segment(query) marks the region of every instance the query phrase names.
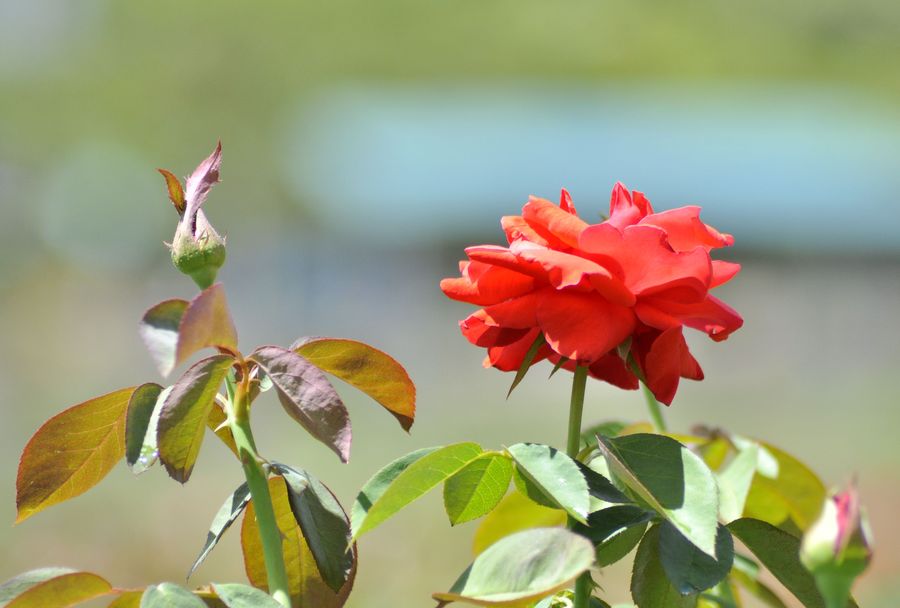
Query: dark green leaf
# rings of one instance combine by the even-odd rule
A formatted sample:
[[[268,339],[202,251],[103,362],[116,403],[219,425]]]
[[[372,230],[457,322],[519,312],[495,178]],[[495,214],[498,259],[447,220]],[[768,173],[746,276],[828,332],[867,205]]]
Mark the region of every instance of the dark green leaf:
[[[623,559],[636,547],[643,537],[649,524],[646,522],[635,526],[627,527],[604,542],[596,547],[597,564],[602,567],[608,566],[617,562]]]
[[[693,608],[697,603],[698,596],[695,594],[683,595],[674,587],[665,573],[659,554],[659,543],[660,529],[659,525],[653,525],[644,536],[638,548],[635,558],[631,583],[631,590],[634,601],[639,608]]]
[[[660,527],[659,538],[659,547],[660,559],[667,575],[674,586],[684,595],[701,592],[713,587],[727,576],[733,564],[734,552],[733,540],[726,527],[719,525],[716,538],[716,554],[714,558],[701,551],[689,541],[669,522],[663,522]]]
[[[591,567],[594,559],[594,549],[587,539],[562,528],[537,528],[515,533],[502,539],[479,555],[472,564],[459,578],[447,593],[435,593],[432,597],[441,602],[448,603],[457,601],[485,606],[521,606],[530,601],[534,601],[558,591]]]
[[[241,514],[250,500],[249,487],[244,482],[227,498],[214,517],[209,529],[205,543],[200,553],[191,567],[188,575],[188,579],[209,554],[227,530]]]
[[[306,542],[316,562],[317,568],[323,579],[333,591],[338,592],[348,580],[354,567],[354,554],[350,549],[352,544],[349,520],[337,499],[327,487],[306,471],[294,469],[283,464],[273,463],[274,468],[286,481],[291,510],[302,532]]]
[[[186,589],[173,583],[165,582],[157,585],[148,586],[141,597],[140,608],[206,608],[206,604],[202,600]]]
[[[495,508],[505,495],[512,477],[512,465],[508,457],[499,453],[487,453],[473,461],[445,482],[443,494],[445,509],[453,525],[469,521],[485,515]]]
[[[527,495],[541,504],[549,504],[563,509],[576,520],[585,523],[590,508],[590,497],[586,480],[575,461],[553,447],[542,445],[521,443],[509,447],[508,451],[516,463],[516,470],[528,483],[523,487],[521,483],[516,486]]]
[[[176,367],[176,355],[180,323],[189,304],[186,300],[178,299],[172,299],[161,302],[146,311],[139,324],[139,333],[162,376],[166,376]]]
[[[237,333],[229,312],[222,284],[214,284],[201,292],[190,302],[181,319],[179,326],[174,365],[178,366],[200,350],[211,347],[237,353]]]
[[[297,342],[292,349],[320,369],[337,377],[367,394],[391,413],[399,422],[404,430],[409,430],[414,421],[416,389],[403,366],[387,354],[371,346],[355,340],[327,338],[308,338]]]
[[[108,593],[112,590],[111,585],[103,578],[93,573],[81,572],[65,568],[43,568],[23,573],[0,585],[0,608],[65,608]]]
[[[549,375],[552,378],[553,375],[567,363],[571,360],[567,357],[561,356],[554,366]]]
[[[370,494],[366,486],[356,499],[359,509],[354,504],[352,526],[354,539],[377,526],[403,508],[455,474],[482,454],[482,449],[477,444],[467,442],[452,445],[437,449],[416,459],[394,478],[372,502]]]
[[[165,401],[171,391],[172,386],[164,389],[158,385],[151,383],[138,387],[130,400],[128,412],[126,419],[126,460],[134,474],[142,474],[158,461],[157,439],[158,421]]]
[[[784,586],[808,608],[825,608],[825,604],[810,573],[801,564],[799,556],[800,540],[766,522],[748,518],[743,518],[728,524],[728,528]]]
[[[588,526],[578,525],[575,531],[590,539],[597,549],[597,561],[600,566],[606,566],[618,561],[627,555],[640,541],[653,514],[639,507],[632,505],[618,505],[593,512],[588,516]]]
[[[285,411],[314,437],[329,447],[346,463],[349,459],[351,440],[351,425],[348,411],[332,385],[320,369],[295,352],[275,346],[264,346],[255,350],[250,358],[259,364],[274,384],[280,401]]]
[[[713,474],[698,456],[673,439],[666,436],[653,434],[633,434],[612,439],[599,437],[599,445],[605,456],[611,473],[639,499],[671,523],[704,553],[714,557],[718,514],[717,487]]]
[[[533,363],[536,356],[541,347],[547,342],[540,332],[526,353],[509,389],[507,395],[507,399],[518,385],[524,378]]]
[[[624,504],[634,502],[612,484],[612,482],[600,473],[579,461],[575,460],[588,485],[588,489],[591,499],[591,512],[608,507],[611,504]]]
[[[193,365],[178,379],[164,403],[159,418],[157,430],[157,440],[159,456],[170,476],[183,484],[189,479],[203,440],[209,414],[213,406],[219,388],[234,360],[231,355],[217,355],[202,360]]]
[[[229,608],[282,608],[280,604],[273,598],[264,592],[258,589],[247,585],[239,584],[225,584],[213,583],[212,587],[219,599]]]
[[[124,454],[125,421],[128,403],[134,388],[130,387],[100,396],[70,408],[53,417],[42,425],[24,448],[19,464],[16,486],[17,523],[50,506],[82,494],[103,479]]]

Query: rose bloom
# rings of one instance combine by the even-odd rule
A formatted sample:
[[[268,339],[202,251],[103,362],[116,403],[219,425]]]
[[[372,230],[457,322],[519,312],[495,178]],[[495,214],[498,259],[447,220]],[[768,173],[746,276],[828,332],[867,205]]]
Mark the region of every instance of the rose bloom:
[[[702,369],[690,353],[682,332],[685,326],[706,332],[715,341],[724,340],[744,323],[739,314],[709,292],[734,277],[741,268],[738,264],[711,259],[710,250],[731,245],[734,237],[721,233],[699,220],[700,207],[690,206],[655,213],[645,195],[617,183],[613,189],[608,220],[592,225],[579,218],[568,192],[563,189],[559,206],[542,198],[530,197],[520,216],[506,216],[500,221],[510,246],[481,245],[465,249],[469,260],[460,263],[461,277],[444,279],[440,288],[451,298],[483,307],[459,323],[463,334],[471,343],[488,349],[484,365],[506,371],[519,370],[536,340],[540,345],[530,364],[546,359],[569,370],[586,365],[590,376],[629,390],[639,387],[635,369],[659,401],[671,404],[681,378],[703,380]]]

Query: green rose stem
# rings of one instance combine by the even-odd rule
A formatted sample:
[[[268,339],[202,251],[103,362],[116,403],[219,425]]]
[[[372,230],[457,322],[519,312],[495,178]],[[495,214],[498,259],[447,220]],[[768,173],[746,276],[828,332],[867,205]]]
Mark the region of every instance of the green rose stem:
[[[574,372],[570,404],[567,443],[567,455],[575,459],[580,451],[582,418],[588,367],[577,365]],[[588,608],[591,594],[591,580],[589,572],[584,572],[576,581],[574,592],[574,608]],[[571,530],[577,522],[569,516],[567,525]]]
[[[662,433],[667,432],[667,427],[662,414],[662,409],[649,387],[643,382],[640,383],[645,397],[654,428],[657,432]]]
[[[241,378],[234,390],[233,411],[228,423],[234,438],[252,499],[262,544],[268,582],[269,592],[276,601],[287,608],[291,605],[287,572],[285,567],[282,546],[282,537],[277,525],[266,473],[260,464],[261,460],[257,452],[250,425],[249,374],[245,363],[241,362],[242,373]]]

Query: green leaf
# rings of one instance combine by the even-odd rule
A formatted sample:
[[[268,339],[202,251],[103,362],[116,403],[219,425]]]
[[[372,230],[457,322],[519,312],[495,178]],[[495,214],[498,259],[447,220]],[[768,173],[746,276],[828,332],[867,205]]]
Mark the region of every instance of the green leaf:
[[[385,491],[395,479],[413,463],[428,454],[441,448],[423,448],[407,454],[393,461],[385,466],[369,479],[360,491],[351,509],[352,532],[355,536],[359,522],[364,519],[369,508],[383,495]]]
[[[500,502],[497,507],[484,518],[477,529],[473,541],[473,552],[476,556],[481,553],[496,542],[512,533],[531,528],[564,526],[566,522],[565,512],[559,509],[541,506],[519,492],[514,492],[506,495]]]
[[[113,589],[105,579],[95,574],[64,568],[42,568],[21,574],[0,585],[0,608],[65,608],[108,593]]]
[[[277,524],[283,540],[282,547],[288,577],[289,591],[294,606],[317,608],[342,608],[352,588],[356,570],[356,547],[352,548],[354,567],[348,580],[342,589],[336,593],[326,584],[317,567],[316,562],[292,511],[285,482],[282,477],[271,477],[268,482]],[[258,527],[252,500],[245,511],[241,532],[241,542],[246,574],[252,586],[268,591],[267,577]]]
[[[765,442],[758,442],[760,447],[757,473],[754,477],[748,494],[744,511],[744,516],[768,522],[776,526],[783,526],[791,518],[801,530],[806,530],[818,516],[826,496],[826,489],[818,476],[797,459],[783,451]],[[735,437],[735,442],[748,441]]]
[[[488,453],[477,458],[445,482],[443,494],[445,509],[453,525],[473,520],[487,514],[496,507],[506,493],[512,476],[512,465],[508,457],[499,453]]]
[[[163,405],[159,418],[157,430],[157,438],[159,457],[171,477],[182,483],[189,479],[203,441],[207,420],[214,403],[218,389],[234,360],[231,355],[216,355],[197,362],[186,371],[173,386]]]
[[[675,440],[662,435],[648,434],[635,434],[611,439],[599,436],[599,444],[612,474],[638,498],[665,519],[671,522],[683,535],[705,553],[714,557],[718,514],[717,485],[713,474],[699,457]]]
[[[509,447],[508,451],[516,463],[517,472],[533,487],[517,485],[521,491],[540,504],[551,504],[563,509],[578,522],[585,523],[590,507],[590,497],[586,480],[575,461],[556,449],[545,445],[521,443]],[[540,495],[535,495],[534,488]],[[541,502],[542,497],[546,502]]]
[[[168,582],[164,582],[157,585],[148,586],[141,597],[140,608],[206,608],[206,604],[202,600],[186,589],[178,585]]]
[[[151,383],[138,387],[130,400],[128,412],[126,419],[126,461],[134,474],[142,474],[158,461],[157,433],[159,417],[166,399],[171,392],[172,387],[163,388]]]
[[[720,518],[723,522],[728,523],[741,517],[757,466],[759,447],[755,444],[751,444],[740,451],[730,463],[716,476],[719,488],[719,510]]]
[[[296,342],[293,349],[318,368],[343,380],[368,395],[392,414],[399,422],[403,429],[408,431],[413,423],[415,416],[416,389],[407,372],[397,361],[385,353],[361,342],[346,339],[324,338],[309,338]]]
[[[748,558],[736,553],[733,567],[729,578],[741,586],[751,595],[770,608],[788,608],[781,599],[767,586],[758,579],[760,569],[758,565]]]
[[[352,546],[349,519],[334,494],[322,483],[306,471],[294,469],[283,464],[273,463],[274,470],[285,479],[291,509],[323,579],[333,591],[338,592],[350,578],[354,565],[354,553],[348,549]]]
[[[584,464],[577,460],[574,461],[583,475],[588,485],[588,489],[590,496],[590,507],[589,511],[592,512],[606,508],[613,504],[625,504],[633,502],[608,479],[603,474]]]
[[[230,526],[234,523],[243,511],[250,500],[249,488],[246,483],[242,483],[226,500],[215,515],[208,531],[207,538],[201,551],[189,570],[187,578],[189,578],[210,553]]]
[[[666,574],[660,558],[659,547],[660,525],[653,525],[644,536],[638,548],[635,558],[631,583],[631,592],[636,605],[640,608],[692,608],[697,605],[698,594],[683,595],[672,584]]]
[[[631,505],[617,505],[593,512],[588,516],[587,525],[577,525],[575,531],[589,539],[596,547],[598,564],[603,567],[618,561],[627,555],[638,543],[641,539],[653,514],[637,506]]]
[[[162,376],[167,376],[176,367],[176,355],[180,323],[190,303],[185,300],[179,299],[170,299],[157,304],[145,312],[139,326],[139,333]]]
[[[221,403],[217,401],[211,409],[207,421],[207,427],[214,432],[219,439],[231,450],[234,455],[240,458],[237,446],[230,428],[227,424],[227,416]]]
[[[727,576],[732,567],[734,556],[734,549],[732,536],[724,526],[719,525],[716,538],[716,556],[712,557],[701,551],[668,522],[663,522],[660,527],[659,538],[659,551],[664,570],[672,583],[683,595],[702,592],[715,586]]]
[[[103,479],[124,454],[125,421],[128,403],[134,386],[100,396],[70,408],[51,418],[43,424],[25,446],[19,463],[16,486],[17,523],[46,508],[82,494]]]
[[[527,351],[508,391],[507,400],[513,391],[524,378],[532,365],[537,354],[540,349],[546,342],[543,333],[539,333],[534,341]]]
[[[264,346],[255,350],[250,356],[265,372],[274,384],[280,401],[285,411],[314,437],[329,447],[346,463],[349,459],[351,440],[351,429],[349,413],[331,383],[317,367],[295,352],[275,346]]]
[[[237,333],[229,312],[222,284],[214,284],[201,292],[190,302],[180,321],[174,365],[178,366],[200,350],[211,347],[225,350],[231,353],[237,353]]]
[[[730,523],[727,527],[788,590],[808,608],[825,608],[825,604],[810,573],[801,564],[799,554],[800,540],[766,522],[748,518],[743,518]]]
[[[359,509],[354,505],[352,522],[353,538],[355,539],[379,525],[404,507],[451,477],[483,453],[481,447],[474,443],[464,442],[440,448],[420,457],[405,467],[373,501],[365,486],[356,499]]]
[[[270,596],[264,592],[256,588],[241,584],[227,584],[213,583],[212,587],[219,599],[229,608],[282,608],[280,604]]]
[[[589,427],[581,432],[580,439],[581,449],[588,447],[598,447],[597,435],[601,435],[607,437],[615,437],[628,426],[622,421],[605,421]]]
[[[519,606],[554,593],[568,585],[571,581],[590,568],[594,559],[593,547],[587,539],[562,528],[537,528],[515,533],[502,539],[479,555],[472,564],[457,580],[448,592],[432,594],[434,598],[442,603],[461,602],[483,606]]]

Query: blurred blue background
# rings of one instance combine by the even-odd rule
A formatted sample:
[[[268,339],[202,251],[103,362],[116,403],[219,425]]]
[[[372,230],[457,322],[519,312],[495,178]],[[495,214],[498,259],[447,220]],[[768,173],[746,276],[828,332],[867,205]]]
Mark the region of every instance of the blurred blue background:
[[[766,439],[793,451],[835,485],[857,475],[875,527],[878,557],[858,588],[862,605],[894,608],[900,595],[900,533],[894,522],[900,503],[896,430],[900,425],[900,320],[900,4],[886,0],[742,3],[705,0],[690,3],[506,0],[441,2],[338,0],[323,2],[114,3],[107,0],[0,0],[0,496],[0,521],[11,521],[18,452],[40,422],[67,406],[114,388],[157,378],[136,334],[136,320],[156,300],[193,295],[193,286],[171,269],[164,246],[176,222],[156,166],[185,175],[223,139],[223,179],[206,206],[214,226],[228,235],[229,261],[222,272],[245,349],[264,342],[286,345],[299,335],[336,335],[371,341],[406,364],[419,387],[419,416],[410,436],[364,398],[344,389],[356,428],[353,459],[347,467],[288,423],[278,406],[266,400],[256,410],[261,443],[274,458],[310,468],[349,503],[364,480],[389,459],[418,447],[470,438],[494,447],[523,439],[562,443],[568,380],[560,375],[548,383],[537,368],[507,402],[508,376],[480,368],[482,353],[466,345],[455,324],[471,307],[443,300],[436,283],[453,274],[465,244],[502,243],[499,216],[517,213],[530,193],[556,200],[560,187],[568,187],[583,218],[600,219],[615,179],[646,192],[657,209],[700,203],[707,221],[737,238],[727,255],[746,269],[721,295],[746,317],[746,327],[722,345],[695,336],[691,345],[708,379],[684,385],[668,415],[677,429],[702,421]],[[122,586],[162,580],[180,581],[204,538],[207,522],[241,475],[227,451],[209,441],[190,484],[181,488],[157,469],[136,480],[121,466],[93,492],[14,527],[0,527],[0,580],[39,565],[57,564],[96,570]],[[429,592],[446,588],[468,562],[473,525],[449,530],[436,494],[364,539],[353,608],[427,606]],[[588,390],[587,419],[645,417],[640,396],[597,385]],[[197,573],[195,582],[243,578],[235,533]],[[614,601],[626,599],[627,566],[607,570],[602,580]]]

